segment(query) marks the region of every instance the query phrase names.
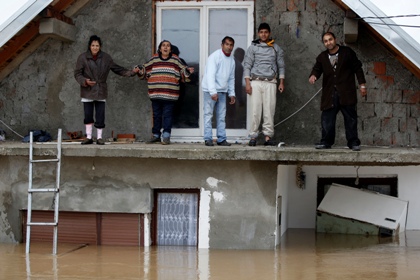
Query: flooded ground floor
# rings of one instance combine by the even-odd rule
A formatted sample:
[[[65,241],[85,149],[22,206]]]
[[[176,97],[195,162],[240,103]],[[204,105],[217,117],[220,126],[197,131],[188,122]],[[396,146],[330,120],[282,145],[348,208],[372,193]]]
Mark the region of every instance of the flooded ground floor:
[[[320,234],[313,230],[291,229],[282,237],[281,246],[274,250],[228,250],[198,249],[194,247],[174,247],[166,246],[145,248],[139,247],[95,246],[83,244],[59,244],[57,256],[52,255],[52,243],[31,243],[31,254],[25,255],[25,244],[0,244],[0,279],[142,279],[146,280],[191,279],[210,280],[221,279],[225,280],[236,279],[340,279],[420,279],[420,231],[407,231],[398,237],[381,238],[356,235]]]

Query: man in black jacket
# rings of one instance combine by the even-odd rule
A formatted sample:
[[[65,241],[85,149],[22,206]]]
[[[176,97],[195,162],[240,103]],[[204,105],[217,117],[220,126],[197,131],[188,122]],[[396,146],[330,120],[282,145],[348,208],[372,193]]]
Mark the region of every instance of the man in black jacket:
[[[309,83],[314,84],[319,77],[323,74],[323,88],[321,100],[321,107],[322,137],[320,143],[315,146],[316,149],[329,149],[334,144],[335,138],[335,126],[337,113],[341,111],[343,115],[346,133],[347,146],[354,151],[360,151],[360,141],[358,137],[357,126],[357,113],[356,109],[357,103],[357,93],[355,79],[356,75],[359,85],[360,91],[362,96],[366,96],[367,92],[365,83],[366,83],[362,67],[362,63],[358,59],[354,51],[348,47],[337,45],[335,35],[331,32],[327,32],[322,35],[322,40],[326,48],[316,59],[316,62],[310,74]]]

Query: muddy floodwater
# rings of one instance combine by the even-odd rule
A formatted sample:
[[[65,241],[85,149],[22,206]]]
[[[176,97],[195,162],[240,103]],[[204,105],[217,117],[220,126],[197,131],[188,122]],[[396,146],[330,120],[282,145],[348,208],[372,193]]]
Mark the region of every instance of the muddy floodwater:
[[[420,279],[420,231],[408,231],[398,237],[390,238],[369,237],[354,235],[318,234],[311,230],[288,230],[282,239],[280,246],[274,250],[242,250],[198,249],[194,247],[176,247],[168,246],[144,248],[135,247],[79,245],[71,244],[59,244],[57,256],[52,255],[52,243],[31,243],[31,254],[25,255],[25,244],[0,244],[0,279],[125,279],[166,280],[175,279],[179,280],[194,279],[206,280],[225,279],[253,279],[339,279]]]

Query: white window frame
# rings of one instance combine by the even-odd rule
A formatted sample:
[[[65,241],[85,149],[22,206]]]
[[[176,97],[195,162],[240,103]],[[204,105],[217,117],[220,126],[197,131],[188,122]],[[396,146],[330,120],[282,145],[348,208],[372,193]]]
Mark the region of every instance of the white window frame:
[[[248,37],[246,41],[250,43],[245,47],[249,47],[254,35],[254,1],[245,1],[241,2],[231,1],[221,2],[212,1],[192,2],[166,1],[164,2],[156,2],[156,42],[160,42],[162,39],[161,33],[162,27],[161,18],[162,20],[162,10],[169,9],[173,10],[178,9],[195,9],[200,11],[200,57],[199,61],[200,65],[199,73],[200,73],[199,81],[200,85],[203,77],[205,67],[209,53],[207,36],[208,32],[209,10],[218,8],[223,9],[233,8],[238,9],[247,9],[248,13],[248,26],[247,31]],[[203,95],[201,87],[199,85],[199,113],[200,119],[198,128],[172,128],[171,141],[175,142],[188,141],[193,141],[202,140],[204,135],[203,118]],[[247,139],[251,121],[249,104],[247,110],[246,129],[226,129],[228,140],[234,140],[240,142],[244,141]],[[247,95],[247,103],[250,104],[250,99]],[[213,129],[213,135],[215,135],[215,129]]]

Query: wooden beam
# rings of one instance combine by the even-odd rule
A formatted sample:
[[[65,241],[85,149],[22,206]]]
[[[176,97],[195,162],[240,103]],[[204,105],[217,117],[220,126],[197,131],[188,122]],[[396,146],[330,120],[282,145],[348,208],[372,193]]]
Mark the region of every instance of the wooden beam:
[[[4,46],[2,51],[0,53],[0,65],[2,65],[7,62],[16,55],[16,53],[32,40],[39,34],[39,21],[33,21],[35,22],[31,22],[27,25],[27,29],[23,31],[20,35],[15,36]]]
[[[344,11],[350,10],[349,9],[349,7],[345,4],[341,1],[343,0],[330,0],[334,3]]]
[[[30,42],[30,43],[27,48],[26,46],[20,53],[16,53],[16,55],[10,63],[0,65],[0,81],[1,81],[6,77],[15,69],[28,57],[40,47],[44,42],[48,40],[48,36],[44,35],[38,35],[40,36],[36,36],[34,40]]]
[[[93,0],[79,0],[77,1],[69,7],[66,10],[63,14],[67,16],[67,17],[71,17],[73,16],[85,6],[90,2]]]
[[[75,2],[77,1],[75,0],[60,0],[53,6],[54,8],[54,10],[58,11],[60,13],[64,12],[65,10]]]
[[[54,8],[50,6],[46,8],[39,14],[43,17],[46,18],[55,18],[59,20],[69,24],[73,24],[73,22],[71,18],[67,17],[60,12],[54,9]]]

